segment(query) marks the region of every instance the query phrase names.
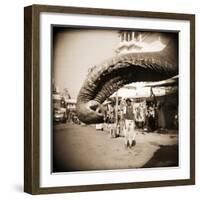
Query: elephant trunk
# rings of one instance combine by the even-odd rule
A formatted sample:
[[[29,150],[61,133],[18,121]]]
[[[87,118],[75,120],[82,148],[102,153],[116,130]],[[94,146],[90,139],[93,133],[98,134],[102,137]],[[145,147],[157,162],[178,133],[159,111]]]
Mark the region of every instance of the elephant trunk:
[[[158,52],[135,53],[131,53],[114,57],[112,59],[108,60],[100,65],[93,67],[92,71],[88,75],[79,93],[77,100],[77,110],[78,118],[83,122],[88,124],[95,123],[99,123],[103,122],[103,114],[101,113],[101,109],[98,109],[105,100],[116,91],[120,88],[125,85],[133,82],[150,81],[159,81],[170,78],[178,74],[178,70],[177,49],[173,47],[173,41],[170,45],[170,42],[162,51]]]

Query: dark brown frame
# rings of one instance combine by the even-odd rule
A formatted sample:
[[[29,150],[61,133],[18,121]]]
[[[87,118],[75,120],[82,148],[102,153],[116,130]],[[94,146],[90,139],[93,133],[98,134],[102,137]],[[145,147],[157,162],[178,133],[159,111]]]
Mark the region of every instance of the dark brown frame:
[[[195,184],[195,15],[189,14],[183,14],[139,11],[102,9],[91,8],[69,7],[42,5],[33,5],[31,6],[25,7],[24,12],[24,191],[31,194],[61,193],[66,192],[71,192],[94,191],[103,190],[122,189],[154,187],[184,185],[190,185]],[[39,32],[39,20],[41,12],[71,13],[84,14],[101,15],[118,16],[135,17],[154,18],[186,20],[190,21],[190,97],[190,178],[181,180],[159,181],[125,183],[107,184],[96,185],[76,186],[57,187],[45,188],[40,188],[39,177],[40,177],[39,162],[40,155],[39,146],[40,141],[39,139],[40,115],[39,117],[40,109],[39,98],[40,84],[39,80],[40,68],[39,62],[40,60],[39,45],[40,41]]]

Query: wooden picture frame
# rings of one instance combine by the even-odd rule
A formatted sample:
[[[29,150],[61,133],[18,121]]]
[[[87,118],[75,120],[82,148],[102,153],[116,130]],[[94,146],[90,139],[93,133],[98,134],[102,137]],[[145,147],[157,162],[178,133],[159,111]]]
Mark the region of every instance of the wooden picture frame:
[[[63,193],[70,192],[96,191],[101,190],[126,189],[168,186],[187,185],[195,184],[195,16],[191,14],[184,14],[140,11],[89,8],[71,7],[40,5],[33,5],[31,6],[25,7],[24,12],[24,191],[31,194]],[[129,182],[107,183],[84,185],[68,185],[48,187],[41,187],[40,183],[41,173],[40,167],[41,163],[41,156],[40,147],[41,143],[40,132],[41,121],[40,120],[41,106],[40,102],[41,94],[40,87],[41,79],[40,75],[41,71],[40,67],[41,63],[40,45],[41,39],[40,34],[41,24],[40,13],[56,13],[60,15],[71,14],[77,14],[81,16],[88,15],[92,18],[94,16],[124,17],[128,19],[134,18],[164,20],[168,20],[170,21],[177,20],[177,23],[184,21],[189,23],[189,30],[188,35],[190,36],[189,43],[189,70],[190,74],[189,81],[190,95],[189,99],[190,101],[189,108],[190,112],[189,121],[190,132],[187,133],[189,138],[189,173],[188,178],[184,178],[169,180],[135,181]]]

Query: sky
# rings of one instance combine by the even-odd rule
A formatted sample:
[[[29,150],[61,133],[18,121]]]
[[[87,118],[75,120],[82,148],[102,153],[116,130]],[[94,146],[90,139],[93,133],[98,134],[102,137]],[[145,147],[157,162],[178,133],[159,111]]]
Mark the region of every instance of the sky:
[[[118,32],[117,30],[97,30],[77,29],[74,30],[65,28],[58,31],[54,31],[53,60],[53,77],[56,85],[61,93],[64,88],[68,88],[71,98],[76,98],[81,87],[86,77],[87,73],[90,68],[115,55],[115,50],[119,41]]]

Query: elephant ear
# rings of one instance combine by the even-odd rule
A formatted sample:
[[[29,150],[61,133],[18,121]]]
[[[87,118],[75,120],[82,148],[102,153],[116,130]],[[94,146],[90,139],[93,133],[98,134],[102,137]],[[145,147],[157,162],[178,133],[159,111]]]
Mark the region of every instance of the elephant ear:
[[[125,54],[118,56],[112,58],[99,65],[94,67],[88,75],[79,93],[77,100],[77,112],[79,119],[83,122],[88,124],[93,123],[99,123],[103,122],[103,114],[99,111],[102,109],[97,109],[107,98],[120,88],[125,85],[133,82],[148,81],[159,81],[170,78],[178,74],[177,48],[174,42],[169,40],[166,46],[162,51],[156,52],[134,53]]]

